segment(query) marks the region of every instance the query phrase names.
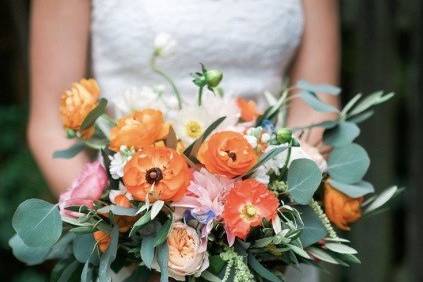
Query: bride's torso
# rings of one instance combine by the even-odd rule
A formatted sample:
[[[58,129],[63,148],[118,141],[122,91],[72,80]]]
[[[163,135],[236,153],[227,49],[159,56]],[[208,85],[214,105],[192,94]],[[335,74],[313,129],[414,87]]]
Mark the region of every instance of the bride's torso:
[[[170,34],[177,42],[175,55],[160,61],[161,67],[174,78],[179,89],[186,96],[194,95],[194,88],[189,74],[200,69],[200,62],[211,68],[222,70],[224,74],[222,86],[226,91],[241,95],[256,95],[266,90],[274,91],[279,89],[286,70],[300,41],[303,27],[303,18],[301,0],[181,0],[177,1],[161,0],[93,0],[92,11],[92,65],[95,78],[99,81],[104,97],[115,97],[126,88],[134,86],[152,85],[164,82],[148,68],[148,64],[153,48],[154,37],[159,33],[164,32]]]

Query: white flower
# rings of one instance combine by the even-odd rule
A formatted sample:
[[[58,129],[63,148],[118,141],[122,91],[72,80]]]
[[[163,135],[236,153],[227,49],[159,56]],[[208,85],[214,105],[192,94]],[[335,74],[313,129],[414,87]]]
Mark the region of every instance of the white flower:
[[[244,136],[248,142],[252,147],[252,148],[256,148],[258,143],[257,140],[258,139],[254,136],[250,135],[244,135]]]
[[[217,131],[225,130],[235,126],[239,118],[239,113],[236,107],[234,100],[220,98],[211,94],[211,95],[203,97],[203,106],[193,105],[185,105],[182,110],[169,117],[171,123],[177,136],[185,145],[189,145],[202,135],[207,128],[215,121],[219,118],[226,116],[225,120],[220,125],[216,130]]]
[[[115,153],[113,156],[109,156],[110,162],[109,170],[111,175],[113,179],[118,179],[122,177],[123,177],[124,172],[123,171],[124,167],[129,160],[131,159],[133,154],[134,154],[134,150],[130,149],[128,149],[124,146],[122,146],[119,152]]]
[[[165,33],[161,33],[156,36],[156,37],[154,41],[154,45],[155,51],[160,57],[165,57],[170,55],[173,54],[175,48],[177,43],[176,42],[169,34]]]

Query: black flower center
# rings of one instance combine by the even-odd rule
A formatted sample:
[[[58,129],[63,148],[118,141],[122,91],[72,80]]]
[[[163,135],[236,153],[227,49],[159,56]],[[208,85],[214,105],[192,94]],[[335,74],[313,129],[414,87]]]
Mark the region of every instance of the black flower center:
[[[227,153],[228,157],[232,159],[232,161],[236,161],[237,158],[236,153],[229,151],[227,151]]]
[[[147,183],[152,184],[157,184],[159,181],[163,179],[163,174],[161,170],[162,169],[155,167],[157,168],[152,168],[147,171],[146,175],[146,179]]]

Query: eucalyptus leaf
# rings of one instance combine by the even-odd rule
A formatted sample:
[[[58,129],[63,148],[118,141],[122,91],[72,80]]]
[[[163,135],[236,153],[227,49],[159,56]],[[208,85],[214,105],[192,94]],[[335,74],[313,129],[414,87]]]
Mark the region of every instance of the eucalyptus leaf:
[[[154,247],[156,247],[162,244],[166,241],[168,234],[170,231],[172,224],[172,219],[169,218],[165,223],[160,229],[157,233],[154,239]]]
[[[311,259],[310,255],[303,249],[299,247],[292,244],[288,244],[287,246],[295,253],[302,257],[307,259]]]
[[[347,120],[349,121],[357,124],[362,122],[368,119],[372,116],[373,116],[374,112],[373,110],[369,110],[364,112],[348,118]]]
[[[91,234],[77,235],[75,236],[73,244],[73,253],[75,257],[80,263],[84,263],[88,261],[94,248],[95,248],[96,242],[94,239],[92,234],[90,233]]]
[[[374,188],[372,184],[368,182],[363,180],[353,184],[347,184],[336,181],[332,179],[327,180],[329,181],[330,185],[350,197],[355,198],[361,197],[367,194],[372,193],[374,192]]]
[[[137,210],[134,208],[127,208],[115,205],[111,205],[110,208],[110,210],[113,214],[123,216],[136,216]]]
[[[12,249],[13,255],[19,260],[29,265],[36,265],[42,263],[47,257],[50,251],[50,247],[28,247],[16,233],[9,241],[9,245]]]
[[[309,82],[303,80],[299,80],[301,81],[298,81],[296,86],[301,89],[304,90],[315,93],[321,93],[333,95],[337,95],[341,92],[341,88],[332,85],[324,84],[313,84]]]
[[[325,143],[334,147],[338,147],[346,145],[352,143],[355,138],[357,138],[360,133],[359,127],[355,123],[343,121],[336,126],[332,128],[324,130],[323,138]]]
[[[305,205],[310,202],[315,192],[318,188],[320,184],[322,179],[322,175],[320,170],[314,162],[308,159],[297,159],[292,162],[288,171],[287,181],[288,185],[288,192],[292,199],[297,203]]]
[[[63,259],[67,258],[71,255],[72,251],[72,244],[74,237],[75,239],[75,234],[71,233],[66,233],[51,247],[51,251],[48,255],[47,259]]]
[[[326,243],[325,246],[328,249],[334,252],[344,254],[357,254],[358,252],[356,250],[349,246],[343,244],[337,243]]]
[[[339,264],[339,263],[332,255],[327,252],[315,247],[309,247],[307,250],[309,254],[318,259],[329,263],[335,264]]]
[[[298,94],[300,98],[301,98],[312,108],[316,111],[319,112],[337,112],[339,111],[335,107],[320,100],[315,96],[309,92],[305,92],[303,91]]]
[[[150,210],[146,212],[145,211],[144,215],[139,218],[134,224],[129,234],[130,237],[134,234],[146,224],[151,221],[151,210]]]
[[[56,159],[60,158],[67,159],[73,158],[75,156],[79,153],[85,148],[85,144],[82,142],[78,141],[67,149],[55,151],[53,154],[53,158]]]
[[[107,99],[103,98],[101,98],[97,106],[90,112],[88,114],[85,118],[80,127],[80,131],[82,131],[92,126],[99,117],[104,114],[106,109],[107,103]]]
[[[366,151],[362,147],[357,144],[350,144],[345,146],[336,148],[333,151],[330,155],[328,161],[328,170],[329,174],[334,180],[342,183],[351,184],[359,182],[363,177],[365,175],[370,164],[370,160]]]
[[[66,266],[59,276],[57,280],[57,282],[67,282],[72,281],[71,277],[72,278],[79,267],[80,265],[78,261],[74,261],[72,262]]]
[[[302,244],[304,248],[309,246],[321,240],[327,235],[327,231],[319,218],[309,206],[302,206],[301,209],[301,215],[303,222],[303,226],[302,231],[300,235],[300,239]]]
[[[154,237],[152,236],[144,236],[141,243],[140,255],[142,260],[146,266],[147,267],[150,269],[153,261],[155,252],[154,241]]]
[[[210,272],[208,271],[203,271],[201,274],[201,278],[205,279],[206,281],[213,282],[219,282],[223,281],[221,279]]]
[[[169,250],[167,242],[165,242],[157,248],[157,260],[160,270],[161,277],[160,278],[160,282],[168,282],[168,264]]]
[[[360,101],[354,109],[348,114],[352,116],[363,112],[371,108],[372,107],[385,102],[386,101],[390,99],[394,96],[394,93],[389,93],[385,95],[383,91],[378,91],[369,95]]]
[[[352,107],[356,104],[359,99],[361,99],[362,95],[363,94],[358,94],[354,96],[345,106],[342,110],[342,112],[341,112],[344,117]]]
[[[12,220],[12,225],[16,232],[27,246],[36,247],[49,247],[56,243],[62,233],[62,223],[60,214],[57,206],[49,203],[43,200],[35,199],[29,199],[20,204],[16,210]]]
[[[395,195],[398,190],[398,187],[396,186],[392,186],[384,191],[379,195],[375,198],[375,199],[367,208],[364,213],[366,214],[377,209],[381,207],[385,204]]]
[[[249,253],[248,256],[248,263],[255,272],[261,277],[269,281],[274,282],[281,282],[281,279],[280,279],[274,274],[261,264],[253,254]]]
[[[115,260],[118,246],[119,232],[119,228],[116,224],[116,226],[114,226],[110,235],[111,237],[111,241],[109,246],[106,252],[101,255],[98,273],[98,277],[99,281],[105,282],[107,281],[111,281],[111,271],[110,267],[111,263]]]

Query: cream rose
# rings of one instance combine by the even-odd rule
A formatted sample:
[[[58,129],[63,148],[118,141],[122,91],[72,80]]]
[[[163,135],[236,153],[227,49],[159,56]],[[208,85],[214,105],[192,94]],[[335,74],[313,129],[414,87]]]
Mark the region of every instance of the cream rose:
[[[168,237],[169,255],[168,267],[169,269],[169,276],[179,281],[185,281],[185,276],[192,275],[198,277],[209,265],[207,249],[202,247],[200,237],[195,229],[181,222],[177,222],[173,224],[172,229]]]

